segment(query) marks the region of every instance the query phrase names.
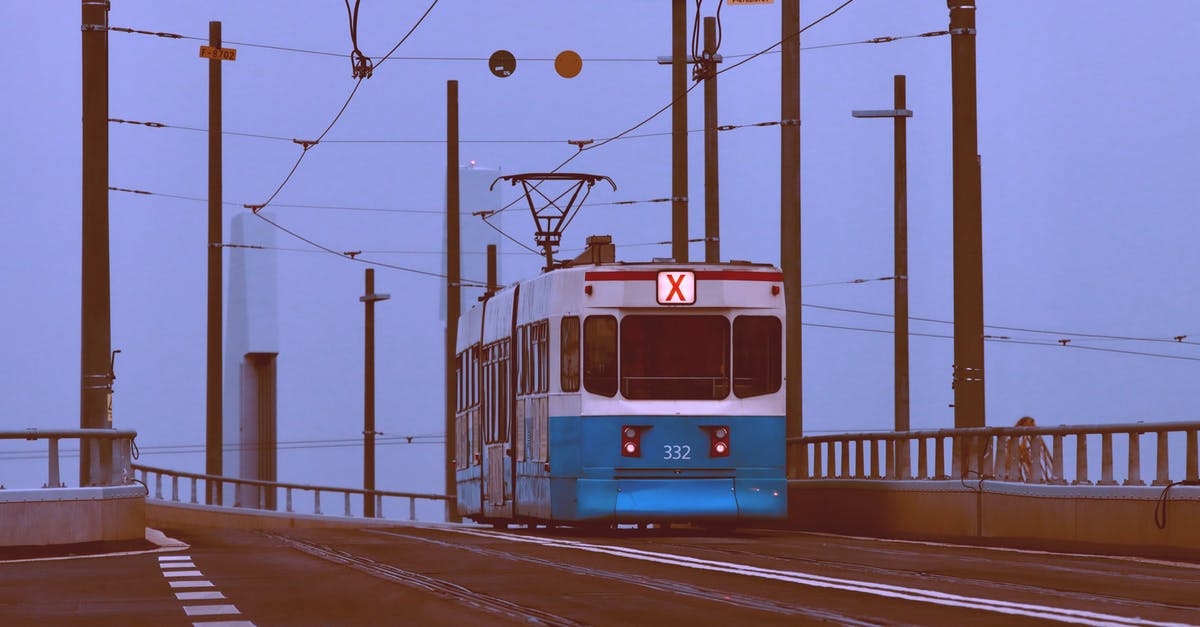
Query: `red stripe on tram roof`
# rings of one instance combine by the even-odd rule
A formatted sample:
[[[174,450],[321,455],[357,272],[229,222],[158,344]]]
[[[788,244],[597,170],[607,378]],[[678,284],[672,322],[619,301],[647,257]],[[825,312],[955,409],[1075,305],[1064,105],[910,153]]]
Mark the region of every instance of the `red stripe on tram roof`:
[[[696,280],[727,280],[750,281],[779,282],[783,281],[783,275],[779,272],[764,272],[729,270],[706,270],[704,271],[695,271]],[[620,281],[657,280],[658,271],[599,271],[585,273],[585,281]]]

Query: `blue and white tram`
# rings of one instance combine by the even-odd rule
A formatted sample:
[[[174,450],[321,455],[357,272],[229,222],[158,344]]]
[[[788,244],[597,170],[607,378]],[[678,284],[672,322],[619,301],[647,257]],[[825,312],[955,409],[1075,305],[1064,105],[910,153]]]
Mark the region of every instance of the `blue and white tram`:
[[[784,309],[782,274],[772,266],[745,264],[618,263],[560,268],[504,289],[462,315],[458,324],[456,440],[457,505],[460,516],[500,525],[510,523],[594,524],[691,522],[724,526],[787,517],[785,464]]]

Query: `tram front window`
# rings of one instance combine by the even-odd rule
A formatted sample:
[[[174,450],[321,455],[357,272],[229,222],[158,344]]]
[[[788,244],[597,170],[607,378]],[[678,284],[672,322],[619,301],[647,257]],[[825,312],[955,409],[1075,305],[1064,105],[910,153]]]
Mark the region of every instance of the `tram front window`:
[[[726,398],[730,391],[729,365],[730,361],[730,325],[726,317],[701,315],[633,315],[622,318],[620,326],[620,367],[621,393],[625,398],[637,400],[717,400]]]

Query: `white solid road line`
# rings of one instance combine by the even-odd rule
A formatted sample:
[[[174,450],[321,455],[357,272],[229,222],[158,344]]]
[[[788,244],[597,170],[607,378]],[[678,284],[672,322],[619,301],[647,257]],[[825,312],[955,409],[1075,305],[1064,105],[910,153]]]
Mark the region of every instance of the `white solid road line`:
[[[639,560],[709,571],[743,575],[821,588],[842,590],[903,600],[994,612],[1008,615],[1021,616],[1100,627],[1185,627],[1184,623],[1163,622],[1096,612],[967,596],[925,589],[849,579],[829,577],[794,571],[779,570],[617,546],[601,545],[554,538],[535,538],[488,531],[460,529],[450,531],[468,535],[599,553]]]
[[[186,580],[182,581],[174,581],[168,582],[171,588],[203,588],[214,587],[210,581],[204,580]]]
[[[184,606],[183,608],[187,616],[202,616],[225,615],[231,615],[240,614],[240,611],[233,605],[227,604],[225,605],[206,605]]]
[[[198,591],[196,592],[182,592],[176,593],[177,600],[218,600],[227,598],[220,591]]]

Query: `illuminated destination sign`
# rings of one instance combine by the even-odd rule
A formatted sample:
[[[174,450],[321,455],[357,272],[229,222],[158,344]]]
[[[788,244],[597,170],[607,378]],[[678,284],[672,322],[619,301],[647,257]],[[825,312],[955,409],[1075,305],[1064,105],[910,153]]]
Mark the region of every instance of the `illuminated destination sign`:
[[[662,271],[657,273],[657,303],[664,305],[689,305],[695,303],[696,295],[696,284],[694,271]]]

